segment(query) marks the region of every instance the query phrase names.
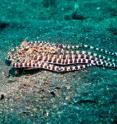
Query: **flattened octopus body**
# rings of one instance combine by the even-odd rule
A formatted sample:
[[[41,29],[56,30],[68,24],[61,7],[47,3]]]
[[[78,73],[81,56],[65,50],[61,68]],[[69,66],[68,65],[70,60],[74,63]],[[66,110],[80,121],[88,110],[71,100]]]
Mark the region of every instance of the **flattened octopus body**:
[[[49,70],[55,72],[67,72],[76,71],[87,68],[93,66],[97,66],[109,68],[117,69],[117,62],[116,57],[117,59],[117,53],[112,52],[108,52],[107,50],[96,48],[92,46],[86,45],[82,45],[82,44],[74,46],[72,45],[54,44],[41,42],[37,41],[38,42],[33,42],[23,41],[19,47],[17,47],[9,52],[8,55],[7,59],[12,67],[12,68],[19,69],[29,70],[30,69],[42,69]]]

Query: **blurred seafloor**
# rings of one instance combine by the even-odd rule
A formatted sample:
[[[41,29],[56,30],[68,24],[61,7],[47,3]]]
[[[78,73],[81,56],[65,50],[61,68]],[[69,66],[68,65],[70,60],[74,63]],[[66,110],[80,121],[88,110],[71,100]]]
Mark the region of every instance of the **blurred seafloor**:
[[[4,63],[8,50],[20,44],[23,39],[34,40],[45,40],[51,42],[76,44],[83,43],[97,47],[103,48],[112,51],[117,51],[117,0],[14,0],[0,0],[0,124],[117,124],[117,71],[115,70],[99,68],[92,68],[82,71],[64,74],[58,74],[46,71],[42,71],[35,74],[29,75],[23,75],[19,77],[6,77],[7,71],[10,67],[7,67]]]

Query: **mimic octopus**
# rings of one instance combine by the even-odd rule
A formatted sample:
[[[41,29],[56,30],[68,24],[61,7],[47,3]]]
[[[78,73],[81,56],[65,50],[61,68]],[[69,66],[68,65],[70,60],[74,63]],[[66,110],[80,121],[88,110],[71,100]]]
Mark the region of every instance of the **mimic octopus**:
[[[42,69],[51,71],[56,72],[68,72],[81,70],[92,66],[96,66],[108,68],[117,69],[117,62],[116,58],[117,56],[117,52],[110,52],[106,50],[102,49],[87,45],[80,44],[78,45],[71,45],[55,44],[47,42],[35,41],[33,42],[23,41],[19,46],[13,49],[9,52],[8,53],[7,60],[6,58],[7,63],[9,62],[12,67],[12,68],[19,69],[29,70],[36,69]]]

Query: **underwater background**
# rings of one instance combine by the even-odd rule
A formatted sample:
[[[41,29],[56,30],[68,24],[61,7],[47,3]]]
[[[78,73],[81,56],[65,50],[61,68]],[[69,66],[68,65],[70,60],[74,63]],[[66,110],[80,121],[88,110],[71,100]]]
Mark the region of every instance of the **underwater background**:
[[[0,0],[0,124],[117,124],[117,71],[112,69],[100,68],[96,67],[80,71],[63,74],[58,74],[46,71],[42,71],[35,74],[29,75],[23,75],[18,77],[14,76],[7,77],[9,68],[4,62],[6,57],[9,50],[17,46],[25,39],[33,41],[34,40],[53,42],[56,43],[73,44],[75,45],[81,43],[91,45],[96,47],[105,49],[109,51],[117,52],[117,0]]]

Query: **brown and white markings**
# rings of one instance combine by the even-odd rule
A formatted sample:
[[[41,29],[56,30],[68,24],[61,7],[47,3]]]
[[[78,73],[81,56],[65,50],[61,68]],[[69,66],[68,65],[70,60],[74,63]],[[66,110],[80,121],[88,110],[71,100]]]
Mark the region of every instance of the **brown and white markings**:
[[[108,52],[107,50],[96,48],[92,46],[84,45],[78,45],[74,46],[58,44],[54,44],[43,42],[38,41],[32,42],[23,41],[19,47],[15,47],[17,48],[11,50],[8,54],[7,60],[11,62],[11,66],[14,68],[18,69],[23,68],[24,70],[27,69],[44,69],[49,70],[55,72],[66,72],[75,71],[87,68],[91,66],[100,66],[110,68],[117,69],[117,52]]]

